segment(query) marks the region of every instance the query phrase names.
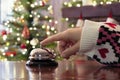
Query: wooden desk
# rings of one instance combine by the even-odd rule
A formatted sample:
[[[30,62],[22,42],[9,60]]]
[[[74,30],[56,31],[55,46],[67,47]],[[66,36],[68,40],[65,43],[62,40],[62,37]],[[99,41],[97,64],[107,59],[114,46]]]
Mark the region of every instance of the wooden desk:
[[[120,80],[120,68],[114,68],[108,67],[104,67],[93,61],[82,61],[84,60],[69,61],[63,60],[65,61],[59,61],[58,64],[59,64],[58,67],[54,68],[51,67],[45,68],[46,67],[42,68],[38,67],[34,68],[26,67],[25,64],[27,62],[12,62],[14,61],[10,62],[11,61],[4,62],[0,62],[0,80]]]

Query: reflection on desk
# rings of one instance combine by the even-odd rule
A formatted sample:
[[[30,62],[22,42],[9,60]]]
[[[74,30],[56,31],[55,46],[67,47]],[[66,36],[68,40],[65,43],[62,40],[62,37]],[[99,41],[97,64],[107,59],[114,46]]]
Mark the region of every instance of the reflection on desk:
[[[40,66],[34,67],[29,67],[24,64],[27,62],[20,62],[10,61],[0,62],[0,73],[3,73],[0,76],[0,80],[120,80],[119,73],[120,75],[120,68],[118,67],[113,67],[103,66],[94,61],[81,60],[77,60],[73,61],[64,60],[62,61],[58,61],[58,67],[38,67]]]

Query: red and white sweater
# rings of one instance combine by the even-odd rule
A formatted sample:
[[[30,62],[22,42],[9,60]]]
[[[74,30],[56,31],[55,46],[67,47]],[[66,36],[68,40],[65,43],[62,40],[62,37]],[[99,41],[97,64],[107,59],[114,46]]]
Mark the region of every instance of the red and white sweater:
[[[115,65],[119,63],[120,63],[120,26],[112,23],[104,22],[100,23],[102,22],[97,22],[86,20],[85,19],[84,25],[82,31],[80,43],[80,53],[82,53],[94,59],[103,64],[110,65]]]

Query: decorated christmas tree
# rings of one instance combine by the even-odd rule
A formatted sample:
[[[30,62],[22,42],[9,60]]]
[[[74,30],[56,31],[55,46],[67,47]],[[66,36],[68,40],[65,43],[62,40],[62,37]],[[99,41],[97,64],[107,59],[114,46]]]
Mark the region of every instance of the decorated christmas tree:
[[[54,21],[53,16],[52,18],[53,14],[52,6],[51,6],[49,1],[47,0],[16,0],[14,4],[13,11],[13,16],[12,14],[13,19],[9,20],[4,22],[4,24],[7,28],[7,30],[3,30],[1,33],[0,38],[0,46],[1,44],[0,51],[0,60],[27,60],[29,55],[30,51],[35,48],[40,47],[40,46],[39,42],[45,38],[55,33],[56,33],[56,31],[55,27],[56,21]],[[54,46],[54,44],[52,44],[48,47]]]

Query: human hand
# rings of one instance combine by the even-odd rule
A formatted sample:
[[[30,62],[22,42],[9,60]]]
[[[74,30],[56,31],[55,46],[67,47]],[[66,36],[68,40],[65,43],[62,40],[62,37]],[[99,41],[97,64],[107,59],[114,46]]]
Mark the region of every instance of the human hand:
[[[47,44],[55,41],[59,41],[58,47],[59,47],[58,51],[60,52],[61,56],[65,58],[69,58],[70,56],[75,54],[75,53],[79,51],[80,40],[81,32],[82,29],[80,28],[70,28],[72,29],[67,29],[67,30],[54,35],[49,37],[39,43],[44,46],[44,45],[48,45]]]

